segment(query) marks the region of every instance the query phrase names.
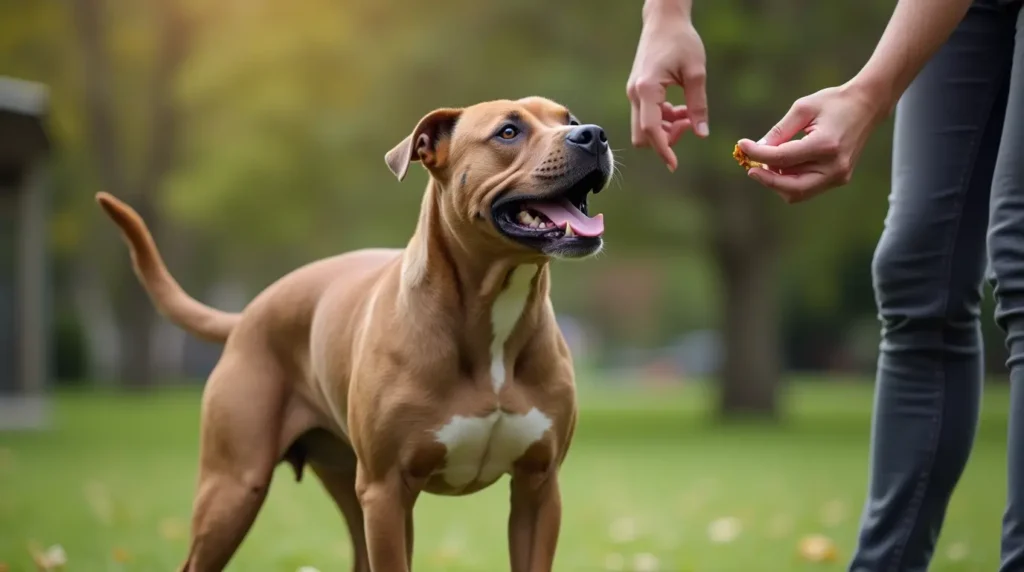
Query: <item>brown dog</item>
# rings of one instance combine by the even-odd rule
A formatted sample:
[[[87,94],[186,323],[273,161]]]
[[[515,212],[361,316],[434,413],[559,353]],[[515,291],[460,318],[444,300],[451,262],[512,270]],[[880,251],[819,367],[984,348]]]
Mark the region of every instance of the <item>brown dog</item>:
[[[601,190],[611,178],[613,160],[604,132],[595,125],[580,125],[562,105],[537,97],[432,111],[385,157],[388,166],[401,181],[411,161],[421,161],[430,174],[415,233],[404,250],[361,250],[315,262],[286,275],[257,296],[241,314],[222,313],[190,298],[170,276],[143,221],[127,206],[103,192],[96,198],[129,242],[137,274],[161,313],[196,336],[227,344],[203,394],[199,479],[193,514],[191,547],[183,570],[210,571],[224,568],[249,529],[267,493],[274,467],[284,459],[294,465],[298,479],[307,463],[342,510],[353,541],[356,571],[397,572],[410,569],[413,541],[412,509],[420,492],[459,496],[480,490],[511,473],[510,555],[513,572],[551,571],[561,516],[558,471],[570,444],[577,416],[572,358],[556,324],[549,296],[551,257],[580,258],[600,251],[604,221],[587,215],[587,194]]]

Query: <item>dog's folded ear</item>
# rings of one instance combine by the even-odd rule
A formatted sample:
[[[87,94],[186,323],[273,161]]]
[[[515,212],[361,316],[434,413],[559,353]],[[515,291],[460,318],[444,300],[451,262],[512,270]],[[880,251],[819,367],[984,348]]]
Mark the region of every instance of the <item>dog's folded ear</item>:
[[[445,165],[451,134],[462,110],[450,108],[442,108],[431,112],[420,120],[412,133],[385,155],[385,161],[392,173],[401,181],[406,175],[410,162],[419,160],[429,169],[436,169]]]

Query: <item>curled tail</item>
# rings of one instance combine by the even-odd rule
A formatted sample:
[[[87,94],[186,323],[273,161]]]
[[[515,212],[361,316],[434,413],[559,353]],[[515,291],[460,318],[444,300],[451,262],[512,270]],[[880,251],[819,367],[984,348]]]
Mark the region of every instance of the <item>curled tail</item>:
[[[192,334],[207,341],[224,343],[240,318],[240,314],[227,313],[204,305],[187,294],[170,274],[144,221],[131,207],[107,193],[101,192],[96,195],[96,200],[110,218],[117,224],[130,248],[134,271],[160,314]]]

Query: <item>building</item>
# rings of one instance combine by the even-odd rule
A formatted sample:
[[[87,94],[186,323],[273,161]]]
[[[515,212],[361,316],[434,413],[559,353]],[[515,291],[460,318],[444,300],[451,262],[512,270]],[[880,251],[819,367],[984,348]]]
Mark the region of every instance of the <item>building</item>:
[[[0,430],[46,427],[49,417],[47,392],[50,364],[49,337],[50,288],[47,243],[48,164],[50,143],[45,124],[48,108],[48,91],[44,86],[11,78],[0,77]]]

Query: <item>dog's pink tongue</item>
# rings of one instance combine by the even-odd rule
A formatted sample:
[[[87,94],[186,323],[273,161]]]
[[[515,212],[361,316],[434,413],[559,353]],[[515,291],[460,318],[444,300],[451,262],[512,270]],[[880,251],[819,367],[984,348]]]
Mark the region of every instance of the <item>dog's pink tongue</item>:
[[[593,217],[589,217],[578,209],[569,201],[564,198],[556,202],[547,202],[527,203],[527,208],[537,211],[545,216],[558,227],[564,228],[567,223],[571,225],[574,234],[586,237],[596,237],[602,235],[604,231],[603,214],[598,214]]]

